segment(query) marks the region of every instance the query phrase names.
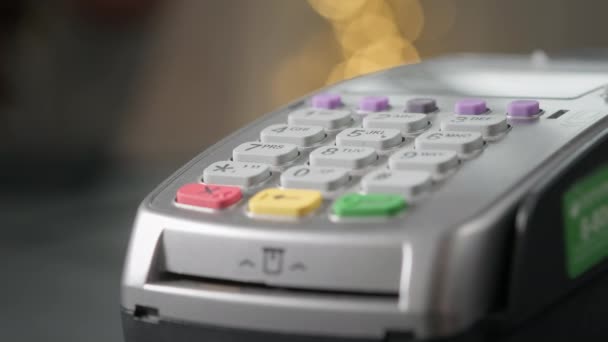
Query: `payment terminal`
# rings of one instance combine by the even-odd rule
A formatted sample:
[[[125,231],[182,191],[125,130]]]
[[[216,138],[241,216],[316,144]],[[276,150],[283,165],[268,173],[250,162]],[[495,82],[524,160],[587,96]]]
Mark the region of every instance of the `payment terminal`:
[[[608,340],[608,150],[608,62],[501,55],[454,55],[367,75],[330,86],[265,115],[208,148],[168,178],[141,203],[134,225],[123,274],[121,311],[126,341],[249,341],[282,342],[483,341]]]

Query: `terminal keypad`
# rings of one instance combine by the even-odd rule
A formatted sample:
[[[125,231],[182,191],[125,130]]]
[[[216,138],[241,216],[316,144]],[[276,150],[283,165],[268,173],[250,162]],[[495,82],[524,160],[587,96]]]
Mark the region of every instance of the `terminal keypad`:
[[[234,147],[231,157],[210,164],[202,172],[201,183],[185,185],[178,190],[176,203],[215,209],[223,209],[246,201],[245,210],[253,217],[285,217],[297,219],[326,212],[334,221],[393,216],[400,214],[419,198],[430,194],[464,163],[486,148],[486,142],[506,135],[510,128],[508,118],[512,116],[532,116],[539,112],[538,102],[529,100],[517,102],[508,106],[509,112],[501,113],[489,109],[483,99],[466,99],[456,102],[455,106],[436,120],[432,117],[443,111],[432,98],[411,98],[402,108],[391,104],[389,96],[364,96],[356,104],[346,105],[337,94],[320,94],[312,97],[310,106],[290,111],[285,122],[268,125],[259,132],[259,141],[250,141]]]

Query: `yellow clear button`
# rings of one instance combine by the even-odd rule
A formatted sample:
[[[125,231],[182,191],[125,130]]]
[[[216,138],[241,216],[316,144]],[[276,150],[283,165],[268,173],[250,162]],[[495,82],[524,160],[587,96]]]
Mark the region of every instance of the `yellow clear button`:
[[[284,189],[272,188],[260,191],[251,198],[248,203],[249,211],[254,214],[262,215],[277,216],[298,217],[307,215],[318,208],[322,202],[322,195],[319,191],[294,189]]]

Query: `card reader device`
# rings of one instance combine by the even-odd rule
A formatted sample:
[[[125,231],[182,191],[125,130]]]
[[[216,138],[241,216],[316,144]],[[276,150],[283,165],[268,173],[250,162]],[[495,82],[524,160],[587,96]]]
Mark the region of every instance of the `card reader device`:
[[[608,127],[606,95],[608,63],[550,59],[539,62],[524,56],[484,55],[454,55],[367,75],[325,88],[266,115],[202,152],[154,190],[139,207],[126,259],[122,284],[122,314],[126,341],[318,341],[327,342],[539,340],[582,337],[587,341],[608,336],[605,320],[608,308]]]

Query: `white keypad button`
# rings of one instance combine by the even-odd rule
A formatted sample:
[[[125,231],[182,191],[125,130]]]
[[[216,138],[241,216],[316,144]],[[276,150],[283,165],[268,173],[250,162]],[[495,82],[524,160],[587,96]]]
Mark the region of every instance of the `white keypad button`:
[[[448,150],[456,152],[460,154],[469,154],[481,149],[484,143],[481,133],[475,132],[467,132],[445,131],[442,132],[433,131],[429,132],[426,132],[418,136],[415,140],[415,145],[416,149],[421,150],[429,149],[434,150]]]
[[[441,121],[441,129],[445,131],[469,131],[481,133],[484,136],[495,136],[506,131],[508,128],[507,118],[503,115],[456,115]]]
[[[322,167],[300,166],[293,166],[281,174],[281,186],[288,188],[314,189],[324,191],[332,191],[339,188],[348,182],[348,174],[345,169]]]
[[[312,151],[309,157],[309,162],[311,166],[328,167],[333,167],[353,169],[363,168],[373,163],[377,160],[377,154],[373,148],[365,147],[349,147],[325,146]]]
[[[320,126],[328,130],[336,129],[350,125],[352,122],[351,112],[347,110],[331,110],[308,108],[304,108],[295,111],[289,114],[288,119],[289,125],[297,126],[300,125]]]
[[[420,131],[428,127],[430,123],[426,115],[417,113],[407,113],[385,112],[378,113],[373,113],[366,116],[363,120],[363,127],[368,128],[384,128],[399,129],[404,134]]]
[[[256,162],[273,165],[280,165],[288,162],[294,159],[298,156],[298,151],[296,145],[290,144],[276,143],[249,142],[240,145],[233,150],[233,160],[240,162]]]
[[[276,125],[272,125],[261,131],[260,136],[261,141],[265,143],[285,143],[294,144],[300,146],[309,146],[319,142],[325,138],[325,133],[323,128],[319,126],[291,126],[284,124],[278,124]]]
[[[212,164],[205,168],[203,175],[204,182],[209,184],[230,185],[245,187],[249,187],[258,184],[271,176],[271,171],[268,165],[257,163],[236,162],[230,161],[220,161]]]
[[[361,181],[361,185],[364,192],[369,193],[387,193],[400,194],[409,197],[413,197],[425,191],[428,191],[432,183],[431,174],[423,171],[397,171],[382,169],[370,173],[363,177]]]
[[[389,167],[394,170],[413,170],[426,171],[435,174],[440,174],[445,173],[454,168],[458,165],[459,161],[457,154],[453,151],[441,150],[414,150],[409,149],[397,151],[389,159]]]
[[[400,131],[395,129],[377,129],[355,128],[351,128],[341,131],[336,137],[336,145],[341,146],[371,147],[377,149],[387,149],[399,145],[403,140],[402,136]]]

